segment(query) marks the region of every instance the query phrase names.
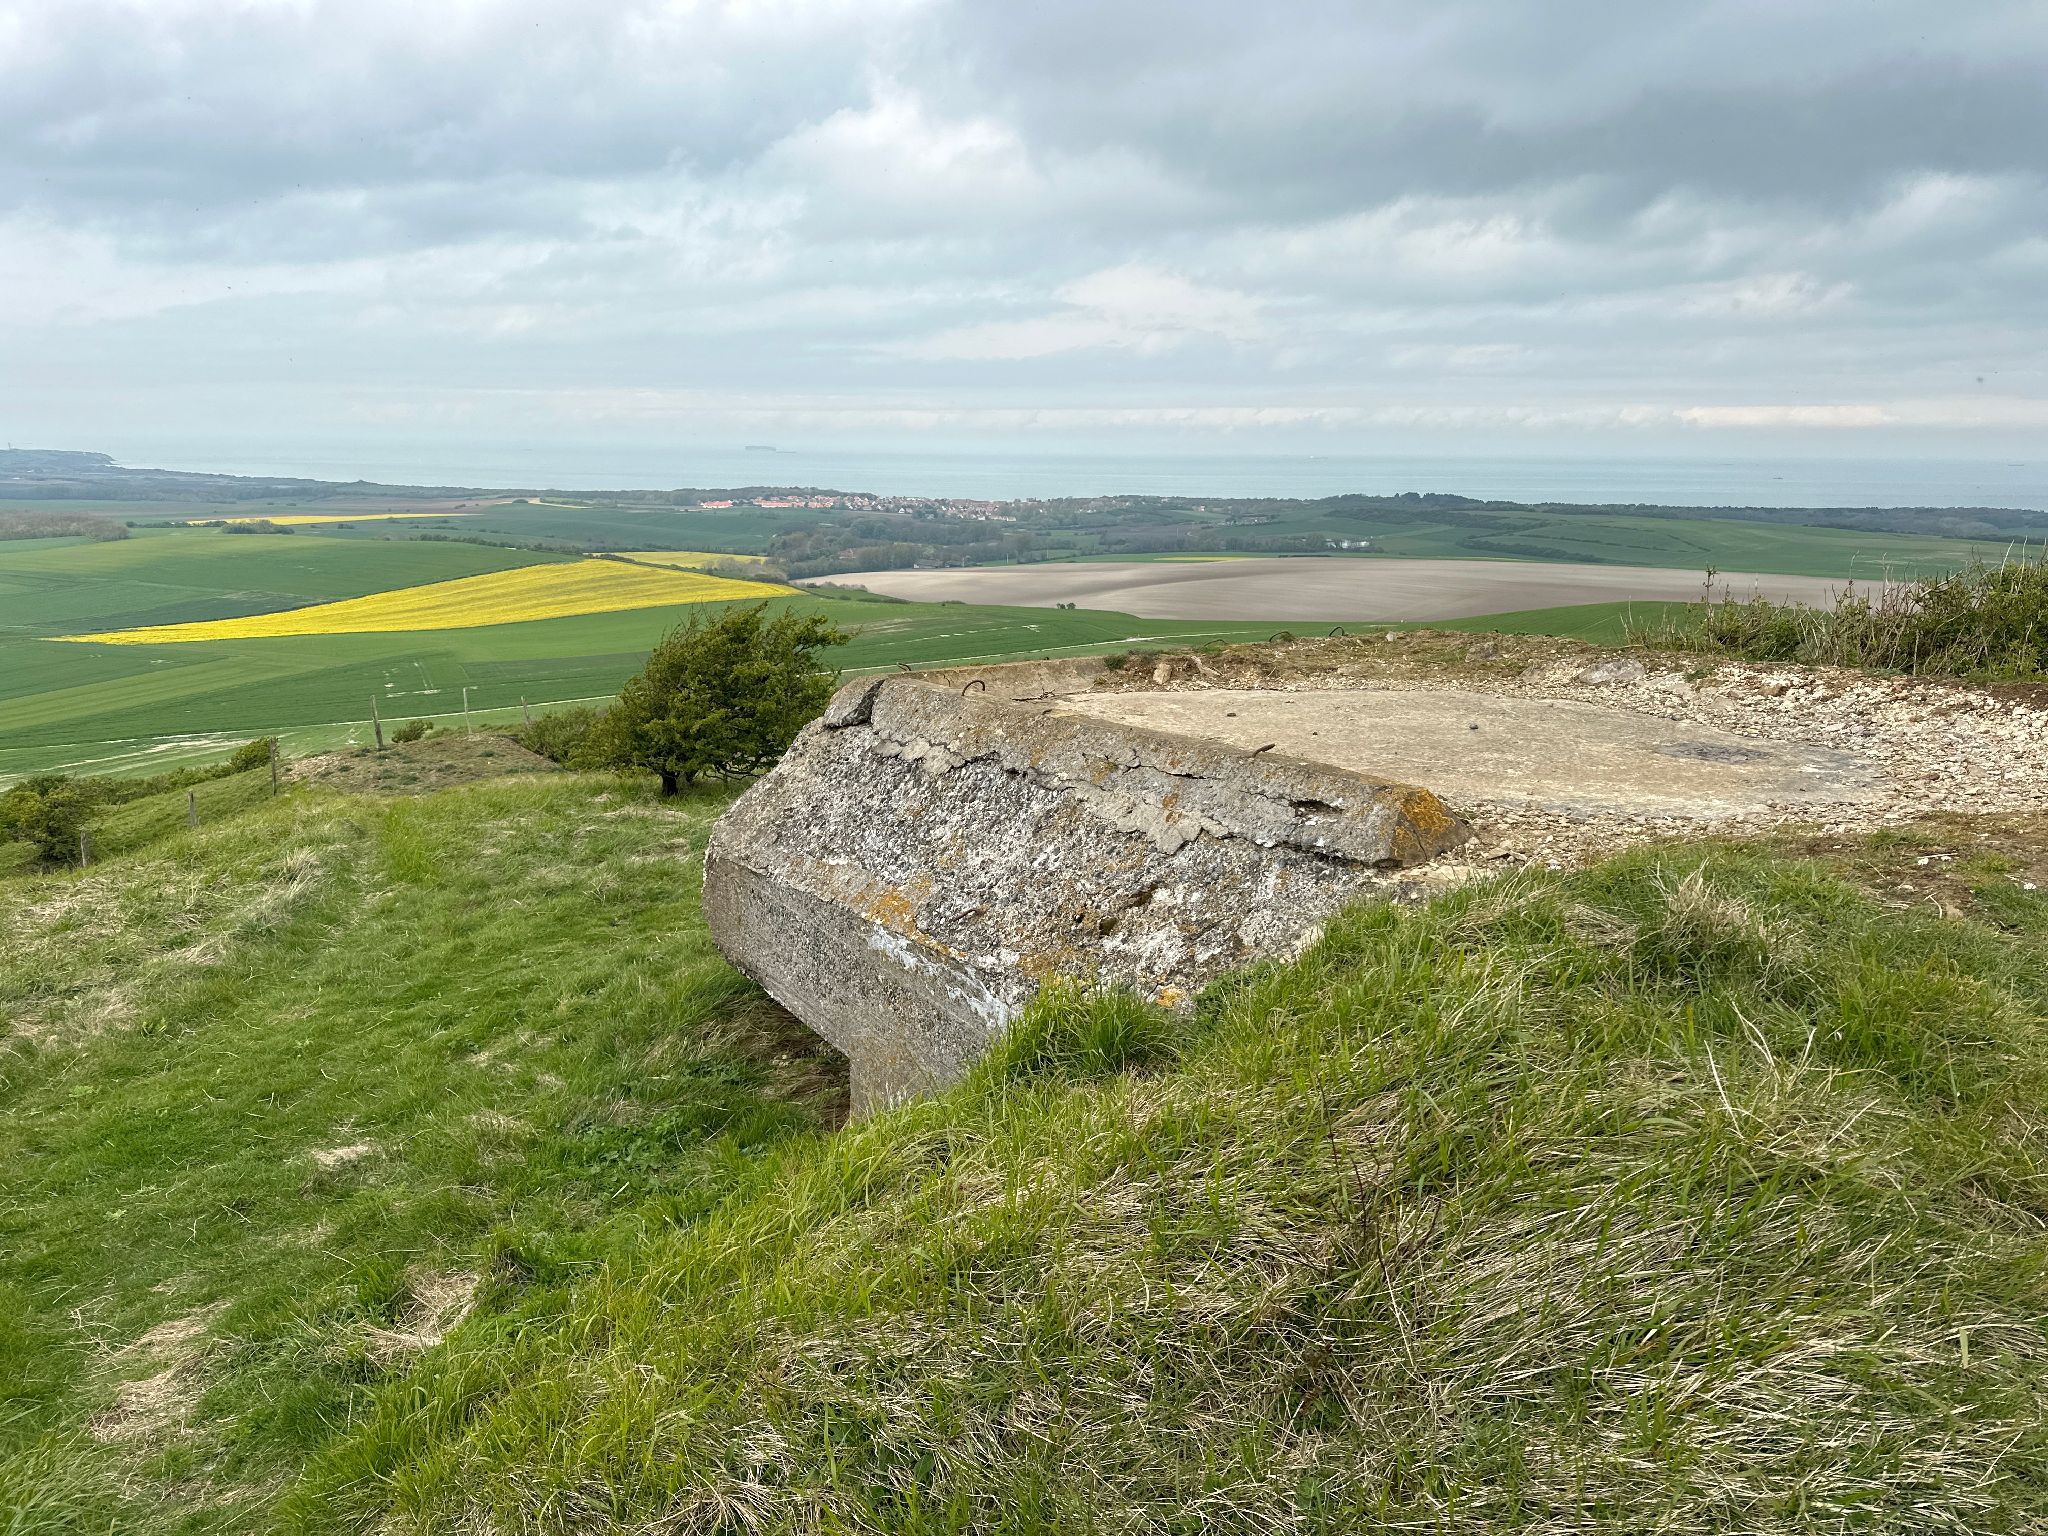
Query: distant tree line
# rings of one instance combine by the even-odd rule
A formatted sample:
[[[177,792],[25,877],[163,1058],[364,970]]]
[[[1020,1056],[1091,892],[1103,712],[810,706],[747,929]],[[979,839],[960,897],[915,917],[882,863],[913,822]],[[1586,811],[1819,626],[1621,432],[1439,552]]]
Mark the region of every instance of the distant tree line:
[[[100,541],[115,541],[129,538],[129,530],[122,522],[93,514],[35,510],[0,511],[0,540],[14,540],[59,537],[82,537]]]

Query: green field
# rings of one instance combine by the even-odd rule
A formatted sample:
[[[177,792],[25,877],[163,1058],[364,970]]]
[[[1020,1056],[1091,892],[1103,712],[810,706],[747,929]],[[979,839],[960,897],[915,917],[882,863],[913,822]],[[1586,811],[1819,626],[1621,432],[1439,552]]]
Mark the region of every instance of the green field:
[[[121,541],[29,540],[0,542],[0,641],[28,636],[53,636],[120,625],[169,624],[260,613],[567,558],[548,553],[458,543],[344,540],[308,533],[287,535],[238,535],[209,530],[171,532],[140,530]]]
[[[635,670],[660,634],[706,606],[688,605],[457,630],[126,646],[52,643],[52,636],[93,628],[233,616],[560,557],[464,544],[193,532],[148,534],[113,544],[37,541],[0,546],[0,589],[6,592],[6,626],[0,629],[0,780],[57,769],[109,772],[154,771],[209,757],[255,735],[279,734],[295,752],[366,738],[372,698],[384,718],[461,718],[465,699],[475,720],[514,718],[523,708],[606,698]],[[901,604],[792,597],[777,603],[822,611],[854,636],[835,659],[850,670],[1086,653],[1125,646],[1265,638],[1271,625],[1142,620],[1101,612]]]

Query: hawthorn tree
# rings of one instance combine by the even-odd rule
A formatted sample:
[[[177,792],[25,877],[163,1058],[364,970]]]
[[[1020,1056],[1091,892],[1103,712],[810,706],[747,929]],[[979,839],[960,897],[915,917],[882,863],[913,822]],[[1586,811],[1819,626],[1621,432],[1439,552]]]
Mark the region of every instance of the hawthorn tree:
[[[805,724],[822,711],[838,679],[819,659],[820,652],[849,638],[821,615],[784,612],[769,620],[765,603],[728,610],[708,623],[696,616],[670,632],[653,650],[643,671],[626,683],[616,704],[595,724],[586,758],[600,765],[641,767],[659,775],[664,797],[706,775],[728,780],[757,774],[778,759]]]

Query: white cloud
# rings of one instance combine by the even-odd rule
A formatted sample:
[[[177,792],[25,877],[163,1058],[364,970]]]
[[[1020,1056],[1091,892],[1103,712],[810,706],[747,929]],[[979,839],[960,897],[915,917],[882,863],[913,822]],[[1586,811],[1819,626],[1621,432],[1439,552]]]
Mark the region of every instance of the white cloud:
[[[1178,274],[1135,262],[1089,274],[1061,286],[1053,296],[1060,307],[1041,316],[953,327],[903,348],[911,355],[929,359],[990,361],[1033,359],[1104,347],[1157,354],[1195,339],[1212,339],[1243,346],[1260,341],[1269,334],[1260,300],[1242,291],[1202,285]]]

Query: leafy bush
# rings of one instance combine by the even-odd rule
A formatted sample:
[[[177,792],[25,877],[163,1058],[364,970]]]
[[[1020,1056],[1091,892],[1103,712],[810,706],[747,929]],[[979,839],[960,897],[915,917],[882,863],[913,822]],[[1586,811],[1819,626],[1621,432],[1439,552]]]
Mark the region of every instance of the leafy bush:
[[[567,767],[595,766],[588,761],[584,750],[593,728],[603,716],[604,710],[588,706],[579,706],[547,713],[509,733],[515,741],[529,750]]]
[[[658,643],[642,673],[627,682],[616,704],[597,722],[583,750],[594,765],[645,768],[659,775],[665,797],[704,776],[735,780],[769,767],[829,699],[837,677],[817,660],[821,649],[845,643],[848,637],[820,615],[785,612],[769,621],[763,603],[729,610],[708,622],[695,614]]]
[[[415,718],[397,726],[391,734],[390,740],[396,744],[407,744],[423,740],[432,728],[432,722],[424,718]]]
[[[267,765],[278,742],[275,737],[264,737],[251,740],[235,751],[223,766],[223,773],[230,774],[244,772]]]
[[[80,837],[95,802],[89,790],[76,782],[55,774],[26,779],[0,796],[0,842],[21,842],[30,846],[37,861],[47,865],[67,863],[77,857]]]

